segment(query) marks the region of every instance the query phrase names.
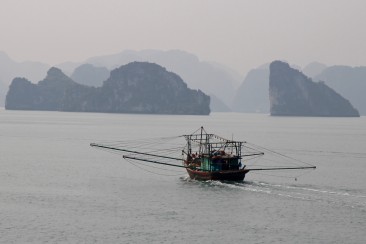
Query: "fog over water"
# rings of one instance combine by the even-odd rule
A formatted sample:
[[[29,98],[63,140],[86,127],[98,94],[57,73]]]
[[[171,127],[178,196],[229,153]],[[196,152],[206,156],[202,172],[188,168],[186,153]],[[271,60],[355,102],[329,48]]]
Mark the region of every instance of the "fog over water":
[[[343,64],[354,66],[366,65],[366,34],[363,30],[366,19],[366,2],[361,0],[337,1],[330,0],[318,1],[313,0],[243,1],[232,0],[228,1],[213,0],[192,1],[147,0],[101,1],[79,0],[58,0],[54,1],[40,0],[21,1],[3,0],[0,12],[0,48],[18,61],[32,60],[39,61],[53,65],[67,61],[82,61],[91,56],[115,53],[128,49],[138,50],[147,49],[157,49],[162,50],[179,49],[193,53],[203,60],[215,61],[226,65],[244,74],[250,69],[276,59],[281,59],[302,66],[317,60],[328,65]]]

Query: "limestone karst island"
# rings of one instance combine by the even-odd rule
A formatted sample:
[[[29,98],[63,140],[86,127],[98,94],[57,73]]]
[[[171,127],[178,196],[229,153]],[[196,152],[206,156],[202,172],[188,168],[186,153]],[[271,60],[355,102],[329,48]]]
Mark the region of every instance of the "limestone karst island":
[[[314,82],[299,71],[290,67],[287,63],[279,61],[273,61],[270,65],[269,89],[270,105],[270,112],[272,116],[311,116],[334,117],[360,117],[359,112],[353,107],[351,103],[325,84],[324,82]]]
[[[188,88],[186,83],[177,75],[156,64],[144,62],[133,62],[111,71],[110,77],[105,81],[101,87],[93,87],[82,85],[77,83],[67,76],[59,69],[54,67],[49,70],[46,77],[37,84],[33,84],[24,78],[15,78],[11,84],[6,99],[5,108],[13,110],[37,110],[60,111],[91,112],[124,113],[171,114],[209,115],[210,111],[210,97],[199,90],[193,90]]]

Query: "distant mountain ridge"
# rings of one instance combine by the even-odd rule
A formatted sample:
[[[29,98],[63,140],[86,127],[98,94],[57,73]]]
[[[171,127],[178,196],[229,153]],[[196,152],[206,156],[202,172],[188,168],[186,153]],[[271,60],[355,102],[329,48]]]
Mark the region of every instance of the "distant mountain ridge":
[[[175,50],[164,51],[156,50],[146,50],[138,51],[126,50],[116,54],[89,58],[84,62],[69,62],[58,65],[75,82],[89,86],[100,87],[110,74],[110,70],[133,61],[148,61],[157,63],[182,77],[190,88],[199,89],[211,96],[210,111],[225,112],[230,111],[256,113],[268,113],[270,109],[268,93],[269,93],[269,65],[265,64],[248,72],[243,82],[241,76],[236,72],[218,63],[200,61],[197,56],[183,51]],[[366,67],[354,67],[338,65],[329,67],[318,62],[312,62],[303,68],[302,72],[316,81],[323,81],[341,95],[351,102],[361,115],[366,115]],[[45,72],[49,69],[49,65],[38,62],[16,62],[5,53],[0,51],[0,106],[3,106],[10,82],[16,77],[26,77],[31,81],[37,81],[42,79]]]
[[[122,113],[174,114],[195,114],[206,115],[210,113],[209,105],[210,103],[210,98],[199,90],[190,90],[179,76],[156,64],[144,62],[134,62],[113,70],[109,78],[105,81],[101,87],[91,87],[79,84],[75,82],[67,76],[59,69],[54,67],[49,70],[45,79],[41,80],[38,84],[33,84],[29,81],[23,78],[15,78],[10,86],[6,99],[5,109],[14,110],[39,110],[62,111],[95,112]]]
[[[233,111],[237,112],[250,113],[269,113],[270,109],[269,94],[269,75],[270,63],[265,63],[256,68],[253,69],[248,72],[244,80],[237,90],[235,95],[234,100],[232,105]],[[300,67],[296,65],[292,65],[293,68],[300,69]]]
[[[110,71],[105,67],[97,67],[91,64],[85,64],[78,66],[73,72],[70,79],[72,79],[78,83],[90,86],[94,86],[97,87],[102,86],[104,80],[105,81],[110,75]]]
[[[8,90],[8,86],[15,77],[29,77],[29,79],[35,81],[40,80],[49,68],[49,65],[38,62],[33,62],[29,61],[23,62],[17,62],[12,59],[4,52],[0,51],[0,106],[3,106],[5,101],[5,96]]]
[[[190,88],[199,89],[208,94],[213,94],[219,99],[227,105],[231,104],[236,91],[236,87],[241,83],[241,75],[236,75],[234,71],[222,65],[201,61],[194,55],[183,51],[177,50],[162,51],[158,50],[147,50],[137,51],[127,50],[120,53],[112,55],[108,55],[90,58],[84,62],[98,66],[103,66],[111,69],[124,64],[135,61],[148,62],[156,63],[177,74],[187,83]]]
[[[299,71],[290,67],[288,64],[280,61],[273,61],[270,66],[269,88],[270,104],[270,111],[271,115],[280,116],[315,116],[338,117],[359,117],[358,111],[352,106],[350,102],[337,93],[322,82],[316,83]]]
[[[29,77],[29,79],[33,81],[37,81],[43,78],[44,73],[46,73],[50,66],[46,64],[39,62],[28,61],[22,62],[17,62],[12,59],[4,52],[0,51],[0,80],[5,84],[10,84],[12,80],[16,77]]]
[[[302,71],[306,76],[311,77],[316,77],[314,76],[318,75],[326,69],[327,67],[326,65],[318,62],[313,62],[311,63],[310,63],[303,68]]]
[[[0,80],[0,107],[4,105],[5,103],[4,104],[4,99],[8,90],[8,86],[6,85]]]
[[[361,115],[366,115],[366,66],[354,67],[339,65],[327,67],[319,74],[314,77],[314,80],[320,81],[324,81],[327,85],[335,90],[340,94],[346,98],[357,108]]]
[[[235,96],[232,107],[234,111],[238,112],[251,113],[269,113],[269,67],[261,67],[259,68],[250,70],[244,80],[242,84],[238,89]]]
[[[90,64],[98,68],[106,68],[110,70],[134,61],[144,61],[156,63],[179,75],[187,83],[190,88],[199,89],[210,95],[215,95],[216,104],[222,104],[224,105],[212,110],[221,110],[230,106],[236,90],[241,82],[241,75],[235,71],[223,65],[217,63],[200,61],[197,56],[184,51],[176,50],[163,51],[157,50],[145,50],[139,51],[125,50],[125,51],[115,54],[89,58],[83,62],[66,62],[55,66],[82,84],[97,86],[103,82],[105,75],[98,78],[99,73],[95,73],[95,77],[92,76],[94,71],[85,72],[79,77],[76,76],[80,74],[80,70],[73,74],[76,68],[85,64]],[[30,81],[35,82],[41,80],[50,67],[48,64],[44,64],[37,62],[26,62],[18,63],[12,60],[4,53],[0,51],[0,83],[3,83],[5,87],[3,94],[7,93],[9,83],[16,77],[27,77]],[[0,92],[0,106],[4,103],[5,99],[4,94],[2,97]],[[88,75],[91,79],[84,80]]]

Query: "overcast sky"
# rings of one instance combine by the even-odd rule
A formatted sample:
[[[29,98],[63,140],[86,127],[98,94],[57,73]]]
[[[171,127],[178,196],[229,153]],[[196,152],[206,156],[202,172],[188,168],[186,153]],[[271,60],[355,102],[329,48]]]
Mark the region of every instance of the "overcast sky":
[[[201,60],[214,61],[224,64],[242,73],[262,64],[278,58],[302,66],[316,60],[328,65],[343,64],[355,66],[366,65],[366,1],[362,0],[213,0],[41,0],[1,0],[0,15],[0,49],[17,61],[31,60],[44,62],[52,65],[66,61],[82,61],[89,57],[120,52],[126,49],[138,50],[147,49],[158,49],[162,50],[179,49],[196,54]]]

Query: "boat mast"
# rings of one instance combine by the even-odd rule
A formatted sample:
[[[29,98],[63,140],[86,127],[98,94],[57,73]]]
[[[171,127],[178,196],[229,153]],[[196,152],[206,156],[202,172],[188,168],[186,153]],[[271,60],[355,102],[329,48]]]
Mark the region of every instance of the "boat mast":
[[[199,154],[202,154],[203,156],[202,147],[201,149],[202,145],[202,141],[203,131],[203,126],[201,126],[200,138],[199,149]]]

